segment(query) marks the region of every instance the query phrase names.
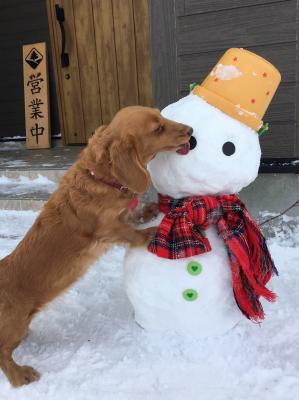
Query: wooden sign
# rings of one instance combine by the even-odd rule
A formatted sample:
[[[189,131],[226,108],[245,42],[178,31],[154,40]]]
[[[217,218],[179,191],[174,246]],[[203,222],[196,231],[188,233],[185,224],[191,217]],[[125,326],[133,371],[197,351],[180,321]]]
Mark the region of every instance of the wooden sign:
[[[50,125],[49,102],[48,77],[47,62],[46,43],[34,43],[36,44],[24,45],[23,48],[23,62],[24,84],[25,115],[26,137],[26,146],[28,149],[43,148],[48,148],[51,146],[50,139]]]

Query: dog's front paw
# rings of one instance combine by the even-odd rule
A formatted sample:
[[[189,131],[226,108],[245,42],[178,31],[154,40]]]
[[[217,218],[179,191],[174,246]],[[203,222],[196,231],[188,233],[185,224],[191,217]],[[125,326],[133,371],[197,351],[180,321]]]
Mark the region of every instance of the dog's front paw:
[[[157,227],[151,227],[143,230],[145,241],[145,245],[147,245],[154,239],[157,229]]]
[[[134,238],[135,239],[130,242],[130,246],[134,248],[135,247],[140,247],[147,246],[151,241],[154,237],[156,233],[157,228],[155,227],[151,227],[149,228],[144,229],[140,230],[137,230]]]
[[[158,216],[159,212],[159,208],[157,203],[152,202],[144,205],[142,209],[140,214],[139,223],[146,223],[152,220]]]

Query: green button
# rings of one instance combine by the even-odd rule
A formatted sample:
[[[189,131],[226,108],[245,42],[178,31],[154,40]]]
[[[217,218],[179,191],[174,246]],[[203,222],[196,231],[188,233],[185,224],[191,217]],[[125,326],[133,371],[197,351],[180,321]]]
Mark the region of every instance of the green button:
[[[187,267],[187,271],[192,275],[199,275],[202,271],[202,266],[199,262],[193,261],[192,261],[188,263]]]
[[[194,301],[198,298],[198,294],[196,290],[192,289],[186,289],[183,293],[183,298],[187,301]]]

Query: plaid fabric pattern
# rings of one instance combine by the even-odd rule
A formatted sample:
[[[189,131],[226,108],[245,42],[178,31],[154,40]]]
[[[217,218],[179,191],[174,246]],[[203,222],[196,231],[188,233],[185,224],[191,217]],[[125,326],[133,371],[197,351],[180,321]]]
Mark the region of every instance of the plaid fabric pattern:
[[[270,255],[264,238],[258,226],[240,199],[234,195],[222,195],[217,197],[207,196],[197,196],[180,199],[175,199],[159,194],[159,208],[165,215],[158,229],[154,238],[149,245],[148,250],[161,258],[178,259],[189,257],[211,251],[211,247],[209,242],[202,232],[212,225],[216,226],[218,233],[225,242],[232,272],[232,283],[235,299],[240,309],[246,317],[254,321],[258,322],[264,318],[263,308],[259,300],[261,296],[270,301],[275,301],[276,295],[265,287],[273,273],[278,274]]]

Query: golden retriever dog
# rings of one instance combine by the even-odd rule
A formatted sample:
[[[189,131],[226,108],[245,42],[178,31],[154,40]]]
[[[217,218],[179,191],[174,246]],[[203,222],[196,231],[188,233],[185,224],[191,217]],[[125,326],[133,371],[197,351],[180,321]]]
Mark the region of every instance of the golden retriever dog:
[[[53,193],[34,223],[23,239],[12,253],[0,261],[0,367],[12,385],[16,387],[37,380],[40,374],[29,366],[20,366],[12,358],[13,351],[28,334],[28,327],[34,315],[82,276],[90,265],[113,244],[125,244],[131,246],[141,246],[146,244],[153,233],[153,228],[138,230],[131,223],[136,221],[141,214],[130,215],[137,202],[138,196],[149,188],[150,179],[145,165],[160,151],[175,151],[187,145],[193,128],[163,118],[158,110],[139,106],[132,106],[119,111],[110,124],[97,129],[79,158],[64,176],[57,190]],[[156,210],[150,206],[145,209],[143,217],[148,220]]]

